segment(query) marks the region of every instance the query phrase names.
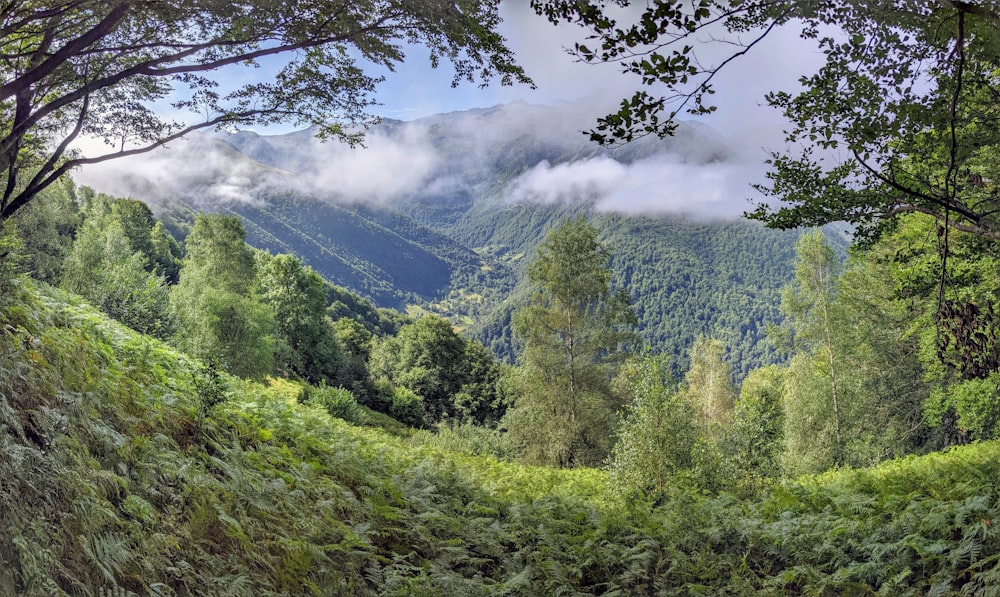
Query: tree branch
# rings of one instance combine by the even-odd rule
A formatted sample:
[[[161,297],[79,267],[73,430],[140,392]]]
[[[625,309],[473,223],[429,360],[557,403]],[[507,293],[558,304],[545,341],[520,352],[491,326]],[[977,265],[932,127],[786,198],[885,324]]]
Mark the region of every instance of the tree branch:
[[[114,7],[103,20],[81,36],[69,42],[44,61],[13,80],[0,86],[0,101],[4,100],[35,83],[54,72],[56,68],[88,46],[111,32],[124,18],[129,10],[129,4],[123,3]]]
[[[165,77],[180,74],[211,71],[226,66],[298,49],[306,49],[344,41],[362,35],[375,32],[381,29],[385,22],[396,15],[387,15],[370,25],[342,34],[303,41],[243,53],[206,63],[186,65],[169,68],[154,68],[159,64],[175,62],[193,55],[202,50],[217,46],[218,42],[208,42],[168,56],[163,56],[137,64],[114,75],[93,81],[63,96],[46,103],[23,122],[13,127],[6,138],[0,144],[0,155],[29,130],[50,114],[102,89],[114,86],[131,77],[142,76]]]
[[[937,221],[942,223],[946,223],[949,228],[963,232],[995,240],[1000,240],[1000,233],[996,232],[975,224],[963,224],[952,219],[946,219],[945,215],[927,208],[911,204],[904,204],[896,207],[887,213],[888,217],[904,213],[915,212],[931,216]]]
[[[1000,15],[984,6],[957,0],[937,0],[938,4],[944,8],[954,10],[961,14],[971,14],[985,20],[995,27],[1000,27]]]

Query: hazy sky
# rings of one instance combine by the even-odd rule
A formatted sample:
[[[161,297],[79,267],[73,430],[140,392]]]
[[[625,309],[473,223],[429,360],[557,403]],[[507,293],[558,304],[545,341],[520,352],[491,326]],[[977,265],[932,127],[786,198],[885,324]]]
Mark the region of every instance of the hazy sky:
[[[524,86],[503,87],[495,83],[484,89],[468,84],[455,88],[450,88],[451,72],[447,64],[436,70],[428,68],[425,53],[416,47],[395,73],[386,73],[387,79],[379,88],[378,97],[383,105],[378,110],[382,116],[408,120],[435,113],[479,107],[486,107],[519,99],[534,103],[551,105],[561,100],[571,101],[590,96],[601,96],[611,108],[621,99],[630,95],[637,87],[637,78],[622,74],[619,64],[590,65],[577,62],[563,50],[583,40],[584,30],[567,24],[556,27],[537,15],[523,2],[508,2],[501,7],[504,20],[503,31],[520,62],[537,85],[536,91]],[[799,75],[813,71],[820,63],[821,55],[791,30],[778,30],[748,55],[731,64],[717,80],[717,92],[712,101],[720,107],[719,112],[701,120],[730,136],[742,138],[764,136],[779,142],[782,120],[762,104],[767,91],[779,89],[795,90]],[[700,51],[704,57],[733,49],[706,45]],[[656,87],[648,89],[657,94]]]

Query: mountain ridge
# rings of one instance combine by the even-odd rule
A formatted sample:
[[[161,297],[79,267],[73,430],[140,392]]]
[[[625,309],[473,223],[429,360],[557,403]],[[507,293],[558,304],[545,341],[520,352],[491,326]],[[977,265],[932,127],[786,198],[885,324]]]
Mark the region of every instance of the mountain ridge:
[[[777,319],[778,288],[788,280],[796,233],[773,232],[747,221],[675,214],[631,215],[602,207],[602,193],[618,193],[625,202],[672,181],[653,179],[635,190],[617,191],[614,183],[629,184],[635,172],[656,175],[659,169],[704,172],[729,167],[737,158],[720,133],[697,123],[682,124],[674,138],[647,137],[623,146],[602,147],[592,143],[579,131],[590,122],[583,106],[574,104],[553,108],[520,103],[432,116],[409,122],[388,120],[368,131],[363,149],[316,141],[309,129],[281,135],[261,135],[247,130],[194,141],[187,163],[182,149],[160,165],[177,176],[165,186],[128,181],[135,197],[150,196],[158,211],[190,218],[191,209],[238,214],[246,224],[248,242],[271,252],[291,252],[332,282],[369,297],[381,306],[402,309],[415,307],[451,318],[503,357],[515,358],[508,314],[528,297],[524,270],[547,231],[566,218],[584,216],[596,224],[614,252],[615,283],[624,286],[640,310],[640,331],[647,346],[670,353],[680,364],[696,334],[734,339],[731,355],[739,372],[774,358],[773,351],[761,345],[762,333],[745,334]],[[769,265],[765,280],[712,280],[748,254]],[[717,267],[682,255],[697,255],[703,240],[717,236],[731,240]],[[736,321],[726,296],[737,297],[747,322]],[[674,258],[699,270],[684,272],[670,264]],[[651,288],[683,288],[690,292],[665,293]],[[696,226],[698,235],[677,233],[685,226]],[[205,154],[219,143],[228,149]],[[686,313],[683,323],[670,313]]]

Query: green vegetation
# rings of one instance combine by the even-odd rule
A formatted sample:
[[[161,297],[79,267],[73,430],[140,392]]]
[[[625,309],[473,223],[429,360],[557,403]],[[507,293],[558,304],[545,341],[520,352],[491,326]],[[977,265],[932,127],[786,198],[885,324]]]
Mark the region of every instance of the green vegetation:
[[[677,376],[686,370],[688,352],[699,335],[722,340],[735,380],[740,380],[757,367],[780,362],[783,358],[767,339],[767,326],[779,323],[783,317],[779,309],[781,288],[790,281],[798,232],[776,232],[746,221],[700,222],[677,217],[631,217],[609,214],[598,214],[583,208],[525,205],[485,207],[458,225],[455,234],[467,242],[489,243],[492,259],[502,261],[492,275],[507,278],[505,284],[480,291],[493,311],[478,307],[480,316],[469,332],[506,360],[513,361],[521,349],[511,329],[512,313],[527,303],[531,293],[525,272],[544,236],[560,222],[584,214],[599,231],[600,239],[611,251],[612,286],[628,292],[638,318],[638,333],[644,345],[656,352],[668,355]],[[843,241],[829,239],[839,250]]]
[[[414,426],[439,423],[446,420],[468,420],[480,425],[495,424],[503,416],[507,406],[501,385],[501,367],[488,355],[483,347],[460,336],[447,321],[432,315],[427,315],[403,327],[396,336],[375,341],[372,347],[369,366],[372,375],[405,390],[421,403],[420,417],[414,412],[406,417]],[[394,402],[401,401],[399,409],[406,400],[401,396],[393,396]]]
[[[610,382],[634,338],[635,316],[624,293],[612,293],[610,288],[609,251],[598,242],[596,229],[581,218],[568,221],[550,234],[540,248],[538,259],[529,266],[528,278],[538,289],[529,306],[516,314],[515,331],[524,341],[525,347],[515,403],[505,422],[515,441],[523,445],[525,459],[529,462],[561,467],[592,466],[600,463],[611,449],[616,401]]]
[[[262,377],[274,369],[273,332],[275,314],[265,304],[255,286],[256,273],[253,252],[244,242],[244,231],[238,219],[219,216],[199,216],[190,235],[185,239],[186,254],[178,283],[170,297],[177,320],[177,330],[174,340],[179,347],[200,358],[219,362],[229,372],[239,376]]]
[[[113,323],[71,296],[18,279],[5,292],[0,350],[1,458],[0,589],[4,594],[316,595],[507,594],[775,594],[872,593],[888,595],[978,593],[995,586],[1000,575],[997,476],[1000,472],[1000,444],[980,443],[929,456],[899,460],[869,470],[846,470],[786,483],[753,500],[713,497],[672,484],[655,507],[617,495],[601,471],[532,468],[415,444],[331,418],[323,409],[296,402],[294,387],[247,382],[221,374],[213,382],[225,397],[200,417],[200,390],[211,381],[193,361],[160,343]]]
[[[542,159],[555,166],[586,158],[615,159],[626,164],[673,152],[726,157],[720,142],[697,127],[683,127],[676,141],[651,138],[621,148],[604,148],[588,143],[581,135],[563,135],[537,127],[527,132],[519,119],[559,120],[553,109],[510,105],[491,109],[435,116],[413,123],[385,122],[376,133],[401,144],[412,138],[424,139],[434,148],[439,166],[428,178],[447,180],[446,190],[416,189],[415,196],[389,203],[356,203],[356,198],[339,196],[337,188],[315,189],[312,195],[270,187],[250,193],[253,201],[224,204],[205,198],[202,187],[188,188],[163,216],[177,221],[193,223],[192,207],[241,217],[249,244],[273,254],[292,254],[327,280],[358,293],[382,307],[443,316],[510,364],[517,361],[521,348],[512,328],[512,313],[527,304],[532,292],[526,273],[546,235],[566,220],[585,215],[611,253],[612,286],[628,292],[639,319],[638,331],[644,344],[659,353],[669,354],[677,376],[686,370],[688,352],[699,335],[723,340],[736,382],[755,368],[783,360],[766,338],[766,327],[780,322],[780,288],[790,280],[798,232],[780,232],[746,221],[704,221],[672,215],[653,217],[602,213],[586,202],[544,204],[508,201],[512,185]],[[284,136],[262,136],[244,132],[225,139],[244,153],[232,159],[253,159],[296,173],[311,161],[308,130]],[[482,129],[492,131],[488,144],[468,131]],[[171,228],[179,239],[187,232]]]
[[[423,194],[410,200],[411,218],[389,209],[347,210],[292,196],[209,215],[175,210],[162,222],[140,201],[105,197],[60,177],[69,168],[145,150],[186,132],[162,122],[144,106],[183,84],[193,95],[175,105],[199,110],[206,120],[189,128],[299,117],[341,138],[358,138],[322,115],[359,120],[375,82],[353,66],[358,57],[390,67],[402,58],[397,41],[427,44],[433,62],[449,58],[459,78],[525,79],[496,33],[498,3],[469,1],[447,6],[316,1],[311,7],[331,17],[305,23],[298,5],[249,3],[250,17],[211,5],[80,2],[12,4],[3,10],[8,78],[0,88],[0,299],[0,595],[97,597],[254,595],[863,595],[993,595],[1000,586],[1000,321],[995,179],[996,14],[991,6],[945,1],[924,9],[854,0],[840,4],[703,1],[686,11],[679,2],[648,3],[640,26],[621,28],[597,4],[535,0],[536,12],[591,28],[601,49],[574,48],[583,60],[620,60],[646,83],[665,83],[698,114],[718,67],[701,68],[691,49],[672,45],[714,24],[731,33],[801,21],[807,39],[834,25],[844,37],[819,40],[827,64],[795,95],[776,93],[767,98],[791,118],[790,141],[809,139],[801,155],[774,155],[771,193],[787,202],[775,211],[764,205],[752,215],[780,228],[845,219],[860,226],[845,260],[820,230],[800,235],[793,257],[758,266],[732,254],[750,228],[720,227],[665,248],[636,232],[666,230],[677,223],[594,215],[592,205],[499,205],[497,193],[532,165],[599,153],[578,143],[544,143],[516,131],[481,164],[464,139],[446,140],[437,121],[438,144],[460,154],[478,188],[442,204]],[[635,347],[638,308],[699,286],[703,280],[725,281],[690,294],[711,307],[666,333],[680,338],[669,349]],[[658,99],[639,93],[592,133],[601,142],[680,130]],[[280,251],[300,247],[337,261],[374,296],[412,306],[413,317],[390,313],[330,283],[292,254],[266,254],[247,245],[247,232]],[[192,74],[291,50],[305,50],[268,85],[249,85],[224,98],[210,91],[215,82]],[[503,364],[432,310],[453,312],[519,352],[516,366]],[[119,151],[88,160],[68,147],[82,131],[114,141]],[[339,221],[344,237],[366,245],[354,253],[321,236]],[[626,163],[651,153],[649,141],[611,152]],[[814,150],[848,149],[846,162],[825,162]],[[684,282],[649,284],[658,268],[679,275]],[[781,363],[758,350],[763,329]],[[773,237],[772,255],[780,255],[794,236]]]
[[[230,216],[200,216],[182,246],[138,206],[67,187],[67,196],[46,195],[25,211],[66,209],[65,233],[43,228],[47,242],[4,236],[0,346],[0,506],[0,593],[19,595],[161,595],[662,594],[957,594],[989,591],[1000,575],[998,516],[994,374],[973,376],[992,361],[963,344],[940,344],[929,322],[937,311],[939,273],[932,226],[914,217],[867,250],[854,249],[842,267],[821,234],[801,237],[797,276],[788,284],[784,326],[771,328],[777,345],[791,354],[788,364],[751,370],[737,393],[722,339],[702,337],[693,342],[683,377],[665,354],[620,360],[627,302],[611,293],[610,254],[586,220],[572,219],[552,232],[527,269],[539,292],[519,319],[527,350],[520,366],[503,366],[441,318],[393,315],[323,281],[294,257],[257,254],[243,242],[241,222]],[[215,333],[218,349],[198,345],[204,362],[106,317],[142,327],[125,313],[15,274],[15,269],[49,262],[67,284],[93,257],[135,263],[133,280],[156,279],[169,295],[177,347],[245,320],[205,311],[202,297],[255,305],[237,312],[267,334]],[[953,294],[988,295],[999,284],[988,247],[974,237],[953,236]],[[568,446],[567,457],[549,461],[564,468],[527,465]],[[859,468],[835,470],[838,421],[843,462]],[[96,277],[87,288],[101,298],[110,278]],[[831,357],[836,367],[838,411],[832,411]],[[567,379],[579,390],[576,411],[568,400]],[[518,411],[535,413],[538,427],[524,426]],[[116,251],[89,251],[96,238]],[[914,457],[969,441],[978,443]],[[178,267],[173,285],[165,267]]]

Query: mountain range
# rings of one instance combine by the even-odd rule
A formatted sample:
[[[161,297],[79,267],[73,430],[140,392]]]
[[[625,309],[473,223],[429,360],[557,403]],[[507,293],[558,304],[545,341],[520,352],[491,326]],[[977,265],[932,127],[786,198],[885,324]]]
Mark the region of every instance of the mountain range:
[[[105,192],[147,200],[179,237],[194,210],[233,213],[244,219],[248,243],[274,253],[293,253],[327,279],[373,300],[379,306],[444,315],[505,358],[514,358],[517,344],[510,331],[510,314],[530,296],[524,271],[547,232],[569,217],[583,216],[593,221],[612,253],[613,284],[632,295],[644,341],[651,350],[670,353],[679,367],[697,334],[724,339],[737,376],[778,357],[764,339],[766,324],[779,320],[779,290],[790,278],[797,233],[773,231],[737,217],[744,200],[719,183],[720,176],[739,176],[739,158],[721,134],[698,123],[683,123],[673,138],[646,137],[614,148],[595,145],[581,132],[593,117],[578,103],[552,107],[515,103],[484,109],[442,114],[407,122],[387,120],[367,131],[362,148],[317,140],[313,129],[268,136],[248,131],[197,136],[142,158],[83,176],[81,181]]]

